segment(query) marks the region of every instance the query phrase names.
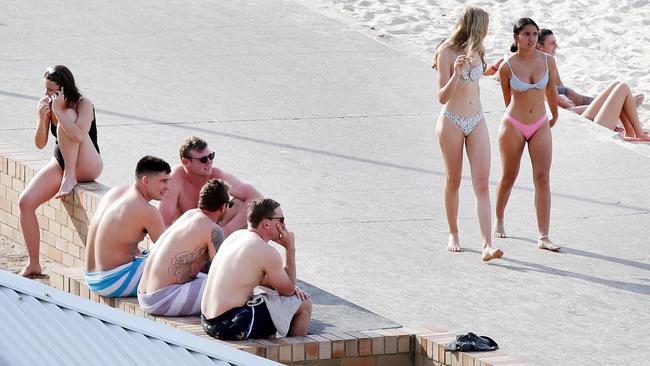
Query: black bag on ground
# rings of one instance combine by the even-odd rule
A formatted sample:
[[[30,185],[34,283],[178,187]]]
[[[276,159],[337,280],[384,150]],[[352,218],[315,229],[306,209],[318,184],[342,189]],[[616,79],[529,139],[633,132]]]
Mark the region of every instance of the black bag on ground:
[[[461,335],[457,335],[455,341],[450,342],[445,345],[445,351],[460,351],[464,352],[481,351],[493,351],[499,348],[498,344],[493,340],[486,336],[478,336],[471,332],[467,334]]]

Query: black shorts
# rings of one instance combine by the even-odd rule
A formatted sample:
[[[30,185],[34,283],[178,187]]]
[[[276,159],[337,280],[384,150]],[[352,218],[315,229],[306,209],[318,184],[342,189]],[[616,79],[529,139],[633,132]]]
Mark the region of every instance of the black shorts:
[[[277,332],[266,305],[263,301],[260,305],[250,306],[246,305],[242,307],[233,308],[214,318],[208,319],[201,313],[201,323],[204,330],[207,334],[215,338],[225,340],[240,340],[252,338],[264,338],[273,335]]]

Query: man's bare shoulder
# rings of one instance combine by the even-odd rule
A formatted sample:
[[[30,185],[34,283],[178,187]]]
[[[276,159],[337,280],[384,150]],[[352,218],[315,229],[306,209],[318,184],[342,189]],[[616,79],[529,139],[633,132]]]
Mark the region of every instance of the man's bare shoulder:
[[[239,243],[246,242],[250,239],[248,235],[249,231],[244,229],[240,230],[237,230],[230,234],[226,240],[226,242],[231,243],[237,244]]]
[[[112,188],[107,191],[102,198],[103,199],[110,199],[119,197],[123,195],[129,190],[130,186],[128,185],[120,185]]]
[[[238,241],[240,246],[245,247],[245,250],[262,263],[266,262],[270,260],[281,259],[279,252],[256,234],[246,230],[240,230],[227,237],[229,238],[236,233],[242,232],[241,237]]]
[[[258,235],[246,229],[242,229],[236,231],[232,233],[225,239],[224,244],[233,247],[241,248],[246,247],[257,248],[263,245],[268,246]]]
[[[193,230],[209,232],[213,227],[218,227],[218,225],[206,215],[198,208],[194,208],[187,211],[180,216],[176,221],[174,225],[178,222],[182,226],[186,227],[191,226]]]
[[[183,164],[178,164],[171,169],[170,178],[172,182],[175,180],[181,180],[186,179],[187,175],[182,165]]]
[[[171,170],[170,177],[169,188],[168,192],[163,196],[163,200],[169,199],[170,196],[175,196],[182,191],[184,186],[187,181],[187,175],[181,164],[174,166]]]
[[[147,217],[161,217],[161,215],[157,207],[148,202],[143,199],[143,201],[139,207],[142,211]]]
[[[211,173],[210,178],[215,179],[224,179],[225,173],[224,171],[218,168],[213,166],[212,168],[212,172]]]

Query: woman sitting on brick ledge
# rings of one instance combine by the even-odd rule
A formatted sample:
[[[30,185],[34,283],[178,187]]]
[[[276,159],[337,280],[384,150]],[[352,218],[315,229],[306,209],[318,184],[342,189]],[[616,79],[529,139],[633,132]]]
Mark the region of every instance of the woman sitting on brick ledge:
[[[19,202],[20,212],[20,221],[30,261],[20,273],[23,277],[41,274],[39,256],[40,234],[35,211],[40,205],[54,197],[61,198],[70,194],[78,182],[86,182],[94,180],[100,175],[103,165],[97,142],[97,131],[94,106],[90,100],[82,96],[76,86],[73,75],[68,68],[62,65],[57,65],[47,68],[44,75],[45,95],[39,100],[37,110],[37,123],[35,135],[35,146],[42,150],[47,144],[49,130],[56,138],[53,158],[34,176],[20,196]]]

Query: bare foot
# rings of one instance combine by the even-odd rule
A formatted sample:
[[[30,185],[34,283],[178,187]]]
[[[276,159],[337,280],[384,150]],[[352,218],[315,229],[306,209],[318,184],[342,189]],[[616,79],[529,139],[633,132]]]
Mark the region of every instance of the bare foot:
[[[638,135],[628,136],[626,132],[626,136],[624,136],[624,140],[626,141],[641,142],[650,142],[650,136],[648,133],[644,132],[642,134]]]
[[[453,252],[458,252],[462,251],[459,242],[459,238],[457,234],[449,234],[449,240],[447,248],[448,251]]]
[[[633,97],[635,102],[636,108],[638,108],[643,104],[644,100],[644,94],[639,94]]]
[[[488,246],[483,249],[482,254],[482,260],[485,261],[489,261],[493,259],[497,259],[502,257],[503,256],[503,252],[501,249],[492,247],[493,246]]]
[[[54,197],[55,198],[63,198],[71,193],[74,188],[78,183],[76,179],[77,178],[64,177],[61,184],[59,191]]]
[[[555,252],[559,251],[561,249],[558,245],[553,244],[547,236],[543,236],[545,237],[541,237],[538,241],[538,248],[547,250]]]
[[[494,226],[493,235],[494,237],[499,238],[505,238],[507,237],[505,231],[503,223],[496,221]]]
[[[42,270],[40,264],[28,264],[19,272],[19,276],[27,277],[31,277],[39,275],[41,275]]]

